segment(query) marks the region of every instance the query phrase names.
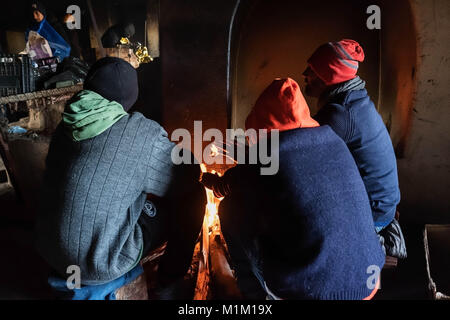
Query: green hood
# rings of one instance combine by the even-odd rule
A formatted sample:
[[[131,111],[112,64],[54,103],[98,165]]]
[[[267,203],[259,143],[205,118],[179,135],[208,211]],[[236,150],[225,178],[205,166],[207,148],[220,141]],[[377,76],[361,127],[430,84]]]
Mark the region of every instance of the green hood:
[[[100,95],[92,91],[86,90],[82,90],[72,99],[70,104],[67,104],[63,114],[62,119],[66,134],[67,134],[75,141],[79,141],[95,137],[105,131],[120,119],[127,114],[121,105],[114,101],[110,101],[104,98]]]

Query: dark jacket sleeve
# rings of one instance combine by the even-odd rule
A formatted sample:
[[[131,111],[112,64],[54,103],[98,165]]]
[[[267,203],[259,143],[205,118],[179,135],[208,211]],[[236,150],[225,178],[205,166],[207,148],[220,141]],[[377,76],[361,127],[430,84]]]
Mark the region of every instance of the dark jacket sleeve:
[[[246,188],[250,188],[255,189],[254,183],[256,182],[255,179],[258,171],[255,169],[259,168],[255,165],[241,164],[227,170],[225,174],[221,178],[217,175],[207,174],[203,174],[203,178],[202,182],[204,183],[206,187],[210,188],[218,198],[225,197],[230,195],[238,190],[242,190]]]

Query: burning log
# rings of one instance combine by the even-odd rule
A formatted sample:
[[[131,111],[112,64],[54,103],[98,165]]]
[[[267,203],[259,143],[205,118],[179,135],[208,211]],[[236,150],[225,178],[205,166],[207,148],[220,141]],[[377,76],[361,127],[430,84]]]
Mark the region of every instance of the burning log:
[[[227,250],[225,242],[220,233],[210,236],[210,248],[211,270],[211,277],[214,288],[215,298],[223,300],[231,300],[242,299],[241,293],[237,285],[236,279],[227,259]]]
[[[197,283],[194,295],[194,300],[206,300],[209,295],[210,291],[209,280],[210,282],[209,265],[209,243],[210,245],[209,236],[210,228],[212,227],[215,219],[215,215],[217,215],[217,206],[213,191],[206,188],[205,187],[207,195],[207,205],[206,205],[204,221],[202,226],[201,239],[201,244],[200,242],[201,250],[201,258],[198,265]],[[203,163],[201,166],[202,172],[206,172],[206,167]]]
[[[201,258],[198,261],[198,269],[196,286],[194,294],[194,300],[206,300],[210,294],[209,283],[210,279],[209,274],[209,250],[208,227],[206,222],[203,222],[202,233],[198,256]],[[207,219],[205,214],[205,221]]]
[[[227,255],[227,250],[225,242],[221,234],[219,217],[218,216],[218,207],[221,200],[215,197],[212,190],[205,188],[207,193],[207,202],[201,237],[201,258],[198,265],[197,283],[194,296],[194,300],[207,300],[212,294],[212,286],[218,299],[240,299],[241,295],[237,285],[236,280],[228,262]],[[207,172],[206,167],[203,163],[201,166],[202,172]]]

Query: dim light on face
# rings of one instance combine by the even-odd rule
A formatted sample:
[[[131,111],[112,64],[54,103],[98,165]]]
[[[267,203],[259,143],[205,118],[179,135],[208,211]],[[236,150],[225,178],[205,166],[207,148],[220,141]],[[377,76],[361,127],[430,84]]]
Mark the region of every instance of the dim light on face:
[[[33,13],[33,19],[38,23],[39,23],[44,19],[44,15],[39,11],[38,10],[34,10]]]
[[[304,72],[302,74],[303,78],[304,76],[306,86],[305,87],[305,94],[311,97],[320,97],[320,96],[326,88],[325,84],[309,66],[308,66]]]

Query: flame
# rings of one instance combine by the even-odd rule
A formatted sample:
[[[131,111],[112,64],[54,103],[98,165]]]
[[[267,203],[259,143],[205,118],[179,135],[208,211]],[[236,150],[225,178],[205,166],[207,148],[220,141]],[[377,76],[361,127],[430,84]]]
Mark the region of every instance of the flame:
[[[205,187],[207,195],[207,203],[205,209],[205,214],[202,228],[201,253],[203,258],[199,262],[199,269],[194,297],[194,300],[206,300],[209,292],[210,273],[209,268],[210,261],[209,257],[210,253],[210,238],[220,234],[220,223],[218,215],[218,206],[222,198],[219,199],[215,197],[213,191]],[[200,166],[203,173],[207,172],[206,164],[201,164]],[[215,173],[214,169],[211,173]]]
[[[213,191],[210,189],[205,187],[207,195],[207,203],[205,213],[205,217],[204,224],[205,222],[210,231],[216,231],[219,227],[218,206],[220,202],[223,198],[216,198],[214,195]],[[200,164],[201,169],[203,173],[207,172],[207,170],[205,164]],[[215,170],[212,170],[211,173],[216,173]]]
[[[211,147],[211,157],[217,157],[215,156],[219,155],[219,151],[217,147],[215,147],[217,146],[213,144]],[[206,168],[205,169],[206,171]]]

